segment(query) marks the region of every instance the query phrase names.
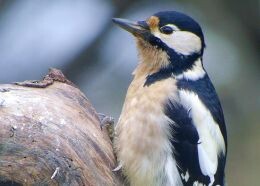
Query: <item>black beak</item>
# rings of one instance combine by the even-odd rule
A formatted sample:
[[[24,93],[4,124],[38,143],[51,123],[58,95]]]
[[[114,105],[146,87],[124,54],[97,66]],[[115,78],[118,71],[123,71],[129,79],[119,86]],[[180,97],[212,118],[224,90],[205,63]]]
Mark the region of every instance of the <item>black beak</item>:
[[[138,21],[136,22],[124,19],[116,18],[112,18],[113,22],[122,28],[136,36],[140,36],[143,37],[149,32],[149,28],[148,24],[144,21]]]

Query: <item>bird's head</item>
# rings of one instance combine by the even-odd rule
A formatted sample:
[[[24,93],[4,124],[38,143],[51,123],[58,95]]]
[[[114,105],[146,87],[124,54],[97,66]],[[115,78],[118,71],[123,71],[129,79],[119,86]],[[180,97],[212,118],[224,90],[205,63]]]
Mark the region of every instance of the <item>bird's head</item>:
[[[131,21],[124,19],[114,18],[113,21],[119,26],[133,34],[137,39],[137,44],[141,58],[150,58],[147,63],[152,60],[151,58],[157,59],[155,63],[161,67],[159,68],[167,69],[173,73],[179,74],[187,70],[191,69],[197,59],[202,57],[205,45],[203,33],[201,28],[199,24],[194,20],[190,17],[182,13],[174,11],[165,11],[163,12],[159,12],[155,14],[150,17],[145,21]]]

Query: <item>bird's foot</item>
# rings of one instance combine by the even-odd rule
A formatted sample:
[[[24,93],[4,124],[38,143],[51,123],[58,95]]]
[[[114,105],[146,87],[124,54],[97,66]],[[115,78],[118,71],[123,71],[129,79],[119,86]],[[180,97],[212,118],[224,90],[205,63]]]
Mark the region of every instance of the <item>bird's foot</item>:
[[[101,113],[98,113],[98,115],[100,122],[100,127],[102,131],[105,126],[106,128],[109,136],[111,140],[112,141],[113,141],[114,135],[114,118],[110,116],[107,116]]]
[[[110,125],[113,125],[114,123],[114,118],[110,116],[106,116],[105,114],[99,113],[98,112],[98,116],[100,121],[100,127],[102,131],[103,127]]]

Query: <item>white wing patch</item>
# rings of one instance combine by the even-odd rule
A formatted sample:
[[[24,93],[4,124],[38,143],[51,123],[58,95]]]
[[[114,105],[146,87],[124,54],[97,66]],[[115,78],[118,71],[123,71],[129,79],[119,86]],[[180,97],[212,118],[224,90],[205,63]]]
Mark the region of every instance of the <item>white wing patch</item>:
[[[190,172],[186,171],[185,176],[182,172],[181,176],[184,181],[185,179],[185,182],[188,182],[189,178],[189,173]]]
[[[193,184],[193,186],[206,186],[206,185],[197,181],[196,180]]]
[[[198,146],[198,152],[199,162],[200,168],[203,174],[210,177],[210,185],[212,185],[214,181],[214,174],[216,173],[218,165],[218,156],[221,152],[225,153],[225,145],[223,136],[218,125],[214,120],[210,112],[201,101],[198,96],[198,95],[193,92],[185,90],[179,90],[180,101],[187,110],[191,109],[190,111],[190,115],[197,130],[199,135],[199,140],[200,144]]]
[[[217,162],[215,163],[210,160],[207,154],[204,149],[204,148],[200,143],[198,146],[198,155],[200,167],[203,174],[204,175],[206,176],[207,174],[210,178],[210,182],[209,186],[211,186],[214,182],[214,174],[216,173],[217,167],[218,162],[217,164]]]

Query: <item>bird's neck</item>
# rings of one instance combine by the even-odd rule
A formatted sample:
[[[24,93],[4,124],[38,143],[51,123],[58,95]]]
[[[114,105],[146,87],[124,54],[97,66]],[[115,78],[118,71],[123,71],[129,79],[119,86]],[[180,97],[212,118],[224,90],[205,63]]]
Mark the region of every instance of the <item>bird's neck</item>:
[[[199,58],[193,63],[192,68],[191,68],[187,70],[182,72],[182,73],[175,75],[175,78],[178,80],[184,79],[192,81],[195,81],[202,78],[206,75],[206,73],[203,66],[202,61],[202,60],[203,59]]]
[[[146,77],[146,81],[144,85],[149,85],[157,81],[171,77],[175,77],[176,79],[180,79],[184,78],[186,79],[195,80],[200,78],[204,76],[205,72],[202,63],[202,57],[200,54],[196,53],[186,56],[179,54],[174,51],[169,51],[167,52],[162,49],[158,49],[158,47],[150,45],[142,40],[137,40],[137,44],[139,53],[139,63],[133,74],[136,78],[140,78]]]
[[[170,64],[169,57],[164,51],[159,49],[140,39],[137,39],[137,44],[138,52],[139,62],[137,67],[133,73],[135,77],[146,76],[153,73],[157,72],[160,69],[169,65]]]

